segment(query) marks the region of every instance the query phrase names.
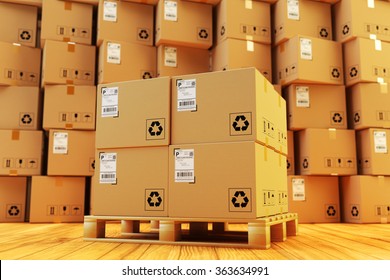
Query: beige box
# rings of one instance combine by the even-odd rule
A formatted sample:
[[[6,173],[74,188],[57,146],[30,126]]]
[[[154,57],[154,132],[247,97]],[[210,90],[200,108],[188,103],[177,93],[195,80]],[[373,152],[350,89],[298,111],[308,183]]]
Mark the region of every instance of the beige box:
[[[274,83],[286,86],[292,83],[307,83],[324,84],[343,85],[344,83],[342,46],[341,43],[312,37],[298,35],[277,46],[274,52],[275,60],[274,69]]]
[[[53,129],[49,131],[48,140],[47,163],[47,175],[52,176],[91,176],[94,174],[95,158],[95,131],[60,130]]]
[[[4,2],[16,4],[30,5],[31,6],[42,7],[42,0],[2,0],[2,2]]]
[[[339,129],[308,128],[300,131],[297,131],[295,135],[296,155],[297,158],[295,167],[298,175],[357,175],[357,173],[355,130]]]
[[[72,177],[50,176],[32,176],[30,185],[31,193],[29,202],[30,206],[29,223],[52,223],[75,222],[83,222],[84,218],[85,192],[86,177]]]
[[[390,144],[390,129],[370,128],[368,129],[360,130],[356,132],[357,155],[358,163],[358,175],[390,175],[390,150],[389,152]]]
[[[155,24],[155,42],[156,46],[166,44],[191,47],[205,49],[209,49],[213,43],[213,26],[212,5],[178,0],[160,0],[157,5],[156,9]]]
[[[349,127],[357,130],[374,127],[383,128],[390,128],[390,84],[368,83],[359,83],[352,86],[347,89],[347,95],[348,117]]]
[[[96,104],[96,87],[94,86],[53,85],[46,85],[44,89],[43,130],[58,129],[94,130],[95,130]]]
[[[334,85],[295,84],[292,84],[286,88],[284,94],[287,104],[287,114],[288,118],[287,123],[289,130],[301,130],[307,128],[328,128],[347,129],[348,124],[347,119],[346,100],[345,87],[341,85],[340,86]]]
[[[299,223],[305,224],[308,223],[339,223],[341,218],[340,209],[340,201],[338,176],[288,176],[288,196],[289,212],[297,213],[299,218]]]
[[[26,199],[27,177],[0,177],[0,222],[12,223],[15,222],[25,222]]]
[[[294,131],[288,130],[287,133],[287,141],[288,145],[287,152],[288,150],[287,157],[287,175],[295,175],[295,157],[294,138]]]
[[[23,130],[0,130],[0,150],[1,160],[0,175],[24,176],[37,175],[41,175],[43,147],[43,131]]]
[[[43,0],[42,10],[41,31],[41,47],[43,48],[46,40],[51,40],[68,42],[72,42],[89,45],[92,45],[93,11],[93,5],[66,1],[52,0]]]
[[[208,50],[204,49],[190,47],[170,45],[160,45],[157,49],[157,76],[161,77],[166,76],[172,76],[192,74],[202,73],[210,71],[210,54]]]
[[[251,219],[279,214],[283,210],[287,211],[287,193],[282,191],[286,191],[287,182],[286,165],[286,157],[262,145],[252,141],[243,142],[212,143],[171,145],[169,149],[169,217],[182,218],[200,218]],[[281,205],[284,200],[284,207]]]
[[[144,146],[164,146],[170,144],[170,106],[171,80],[168,76],[154,79],[132,81],[117,83],[106,84],[98,86],[97,101],[96,143],[96,149],[133,147]]]
[[[213,47],[212,52],[212,62],[211,66],[212,71],[216,71],[241,68],[254,67],[257,69],[272,83],[272,68],[271,49],[271,45],[256,43],[255,42],[228,38]]]
[[[273,35],[273,44],[277,45],[297,35],[301,35],[320,38],[321,39],[332,40],[332,25],[331,4],[312,1],[284,1],[277,1],[273,7],[272,12],[273,26],[274,30]]]
[[[98,71],[98,84],[102,84],[109,83],[126,81],[130,80],[147,79],[156,77],[157,57],[157,51],[155,47],[117,41],[104,41],[99,48]]]
[[[374,40],[361,38],[357,38],[343,44],[345,79],[345,85],[348,86],[363,82],[377,82],[382,84],[390,82],[390,43]]]
[[[215,29],[215,42],[218,44],[227,38],[239,39],[266,44],[271,44],[271,8],[270,4],[257,1],[235,0],[221,0],[219,4],[215,8],[215,21],[214,25]]]
[[[39,85],[41,69],[41,49],[4,42],[0,42],[0,74],[0,85],[31,86],[37,86]]]
[[[172,125],[171,144],[241,141],[249,140],[260,142],[284,154],[287,154],[287,132],[285,100],[276,92],[272,84],[254,68],[244,68],[191,75],[177,76],[172,78]]]
[[[11,86],[7,87],[0,87],[0,129],[11,129],[34,130],[40,129],[41,123],[41,95],[38,87],[26,86]]]
[[[95,175],[93,177],[91,195],[91,214],[96,215],[127,216],[144,217],[168,217],[168,146],[162,147],[148,147],[117,149],[109,149],[99,150],[96,156],[99,160],[97,160]]]
[[[153,46],[154,42],[154,7],[150,5],[144,5],[144,4],[113,0],[99,0],[97,27],[97,45],[99,46],[106,40],[111,40]]]

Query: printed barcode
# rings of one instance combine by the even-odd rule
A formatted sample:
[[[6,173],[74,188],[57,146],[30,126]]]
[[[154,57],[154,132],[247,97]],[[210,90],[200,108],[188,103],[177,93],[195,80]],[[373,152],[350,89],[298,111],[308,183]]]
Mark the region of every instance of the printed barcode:
[[[376,146],[376,149],[379,150],[384,150],[387,148],[384,146]]]
[[[301,103],[305,103],[305,104],[309,102],[306,100],[299,100],[296,102]]]
[[[310,56],[311,54],[308,52],[302,52],[302,55],[306,56]]]
[[[303,194],[297,193],[299,194],[294,194],[294,197],[303,197],[305,195]]]
[[[195,105],[195,101],[180,101],[179,104],[179,106],[191,106]]]
[[[175,64],[175,61],[173,60],[166,60],[166,64],[167,63]]]
[[[56,150],[66,150],[66,147],[61,146],[57,146],[53,148]]]
[[[164,15],[168,18],[174,18],[177,16],[175,14],[171,14],[167,13]]]
[[[115,179],[116,178],[116,174],[101,174],[101,179]]]
[[[117,107],[111,107],[107,108],[103,108],[103,112],[116,112],[117,111]]]
[[[108,59],[113,60],[119,60],[119,57],[117,56],[109,56]]]
[[[176,176],[179,177],[193,177],[193,172],[191,171],[179,171],[181,172],[176,172]]]
[[[115,18],[115,15],[107,14],[104,16],[107,18]]]

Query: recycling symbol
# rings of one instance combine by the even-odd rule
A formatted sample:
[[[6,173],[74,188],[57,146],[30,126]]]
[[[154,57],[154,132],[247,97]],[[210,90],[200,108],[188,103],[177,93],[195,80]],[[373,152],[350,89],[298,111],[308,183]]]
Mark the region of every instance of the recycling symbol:
[[[145,40],[149,38],[149,34],[148,34],[147,30],[141,29],[143,30],[140,30],[139,34],[139,38],[143,39]]]
[[[341,123],[343,119],[340,113],[336,113],[332,116],[334,117],[332,118],[334,123]]]
[[[12,205],[8,211],[9,216],[18,216],[20,212],[20,211],[17,206],[13,205],[13,207]]]
[[[221,28],[221,32],[220,33],[222,37],[225,33],[225,28],[223,25]]]
[[[93,162],[91,164],[92,169],[95,170],[95,160],[93,160]]]
[[[151,79],[152,77],[151,73],[149,72],[144,72],[143,76],[141,77],[144,79]]]
[[[305,158],[303,161],[303,168],[307,169],[309,167],[309,163],[307,159]]]
[[[354,68],[351,68],[350,75],[350,77],[356,77],[358,74],[358,69],[356,67],[352,67]]]
[[[203,39],[207,39],[208,38],[208,34],[207,30],[203,29],[202,28],[199,32],[199,37]]]
[[[357,217],[359,215],[359,211],[357,207],[355,206],[353,206],[351,212],[351,213],[353,217]]]
[[[291,165],[288,159],[287,160],[287,169],[290,169]]]
[[[335,216],[336,214],[336,208],[335,210],[334,206],[329,206],[327,210],[327,215],[330,216]]]
[[[342,35],[347,35],[349,33],[350,29],[348,25],[344,25],[342,33],[344,34]]]
[[[163,128],[160,123],[159,121],[153,121],[150,126],[148,130],[149,134],[152,136],[160,136],[163,130]]]
[[[340,76],[340,72],[337,68],[333,68],[335,69],[332,69],[332,77],[337,78],[341,77]]]
[[[324,38],[328,38],[329,34],[326,28],[321,28],[320,33],[319,31],[320,37]]]
[[[235,119],[235,120],[232,125],[236,132],[237,131],[245,131],[247,130],[249,126],[249,122],[244,115],[237,115]],[[239,125],[239,123],[242,123],[242,125]]]
[[[30,40],[31,39],[31,35],[29,31],[24,30],[24,31],[21,32],[20,36],[21,40],[26,41]]]
[[[22,118],[21,119],[22,123],[25,124],[30,124],[32,122],[32,118],[31,118],[30,114],[24,114]]]
[[[239,207],[244,208],[246,207],[249,201],[249,200],[244,191],[236,191],[231,201],[234,207],[239,208]],[[242,197],[242,201],[241,204],[238,200],[239,197]]]
[[[354,118],[354,122],[357,123],[360,121],[360,117],[359,113],[355,113]]]
[[[150,207],[158,207],[160,206],[162,202],[162,198],[161,198],[159,193],[156,191],[152,191],[149,196],[147,200],[148,203]]]

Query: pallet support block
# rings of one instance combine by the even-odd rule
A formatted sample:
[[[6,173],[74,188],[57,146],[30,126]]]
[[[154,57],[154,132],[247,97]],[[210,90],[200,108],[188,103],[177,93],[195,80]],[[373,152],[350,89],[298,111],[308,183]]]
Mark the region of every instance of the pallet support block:
[[[162,241],[172,242],[180,240],[180,234],[181,224],[174,221],[160,221],[159,240]]]
[[[104,238],[105,236],[105,229],[106,221],[102,220],[95,219],[91,218],[85,218],[84,221],[84,237],[87,238]]]
[[[140,221],[124,220],[122,220],[121,223],[121,232],[124,233],[139,233],[140,231]]]
[[[248,245],[255,248],[267,249],[271,247],[271,241],[270,226],[268,226],[262,223],[248,223]]]

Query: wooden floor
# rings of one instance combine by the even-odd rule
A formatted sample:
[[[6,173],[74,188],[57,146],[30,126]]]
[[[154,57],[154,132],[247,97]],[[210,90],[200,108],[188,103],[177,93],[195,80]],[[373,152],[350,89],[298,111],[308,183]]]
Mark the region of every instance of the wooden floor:
[[[0,260],[52,260],[56,259],[71,260],[190,260],[290,260],[390,260],[390,224],[374,224],[368,225],[346,224],[299,224],[299,231],[298,236],[289,237],[283,242],[273,242],[271,248],[267,250],[172,245],[158,245],[100,242],[89,242],[83,240],[83,223],[43,224],[15,223],[2,223],[0,227]],[[107,236],[117,236],[120,232],[120,225],[116,223],[106,225]],[[244,225],[233,225],[239,228]]]

